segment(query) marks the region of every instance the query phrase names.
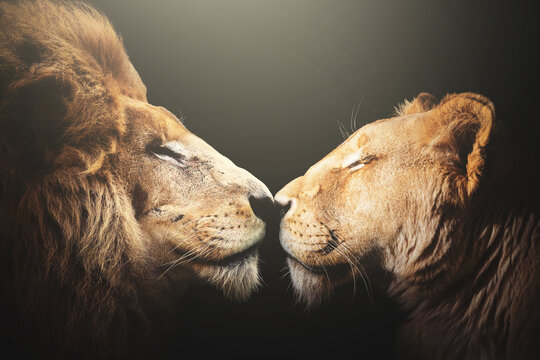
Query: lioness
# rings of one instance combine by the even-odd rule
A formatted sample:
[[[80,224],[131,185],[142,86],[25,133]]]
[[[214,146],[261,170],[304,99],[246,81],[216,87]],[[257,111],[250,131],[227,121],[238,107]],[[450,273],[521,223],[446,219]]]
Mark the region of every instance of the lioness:
[[[298,296],[309,305],[317,304],[338,285],[366,275],[363,270],[382,269],[393,275],[387,292],[399,302],[409,315],[398,336],[399,354],[416,358],[473,358],[540,358],[537,336],[540,324],[540,226],[537,196],[527,188],[519,188],[520,179],[513,171],[513,163],[501,124],[496,120],[494,105],[484,96],[472,93],[446,95],[439,103],[432,95],[422,93],[414,101],[405,103],[394,118],[380,120],[362,127],[337,148],[276,194],[275,200],[287,209],[281,223],[280,241],[286,252],[293,285]]]

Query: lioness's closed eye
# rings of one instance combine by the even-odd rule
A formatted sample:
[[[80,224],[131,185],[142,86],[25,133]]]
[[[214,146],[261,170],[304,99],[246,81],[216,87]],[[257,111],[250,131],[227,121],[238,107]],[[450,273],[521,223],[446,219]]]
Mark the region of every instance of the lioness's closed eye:
[[[494,106],[486,97],[471,93],[449,95],[439,102],[431,95],[424,93],[401,106],[396,117],[377,121],[361,128],[336,149],[310,168],[305,175],[292,181],[276,194],[275,200],[288,209],[281,223],[280,241],[287,254],[291,277],[297,296],[309,305],[317,304],[338,285],[365,276],[370,269],[381,268],[393,276],[388,291],[411,315],[399,335],[400,354],[418,358],[529,358],[539,354],[537,335],[539,324],[540,223],[536,199],[527,198],[527,190],[515,186],[510,171],[512,163],[500,124],[496,121]]]
[[[272,203],[272,197],[266,186],[244,169],[239,168],[190,131],[170,111],[147,103],[146,89],[129,59],[119,38],[106,18],[84,3],[36,0],[0,4],[0,227],[2,279],[2,295],[9,295],[26,325],[62,352],[107,357],[122,349],[131,334],[144,334],[146,321],[155,308],[172,301],[171,295],[181,291],[195,278],[201,279],[220,288],[229,298],[246,299],[259,284],[257,245],[265,233],[265,225],[256,212],[262,203]]]

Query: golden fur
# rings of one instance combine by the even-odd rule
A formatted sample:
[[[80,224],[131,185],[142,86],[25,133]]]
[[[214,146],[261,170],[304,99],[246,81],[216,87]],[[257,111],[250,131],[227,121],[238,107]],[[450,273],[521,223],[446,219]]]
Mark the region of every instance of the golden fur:
[[[65,354],[83,354],[89,357],[122,353],[127,340],[145,333],[150,312],[174,300],[173,295],[182,291],[192,279],[198,278],[218,286],[228,296],[242,299],[247,297],[259,283],[255,246],[264,234],[264,223],[251,211],[250,200],[271,198],[268,189],[248,172],[239,168],[185,128],[177,118],[165,109],[147,104],[145,87],[129,60],[118,36],[106,18],[84,3],[36,0],[0,4],[0,221],[2,281],[2,298],[12,303],[26,328],[30,327],[52,347]]]
[[[336,149],[310,168],[305,175],[292,181],[276,194],[275,201],[289,208],[281,223],[280,241],[289,255],[288,264],[297,295],[309,305],[317,304],[340,284],[365,278],[367,274],[381,269],[390,274],[391,281],[386,291],[399,302],[409,316],[399,333],[397,354],[402,357],[452,359],[539,358],[537,338],[540,322],[540,227],[537,191],[525,187],[515,170],[503,129],[496,119],[494,106],[487,98],[473,93],[451,94],[438,103],[432,95],[422,93],[413,101],[398,107],[396,117],[377,121],[360,129]]]

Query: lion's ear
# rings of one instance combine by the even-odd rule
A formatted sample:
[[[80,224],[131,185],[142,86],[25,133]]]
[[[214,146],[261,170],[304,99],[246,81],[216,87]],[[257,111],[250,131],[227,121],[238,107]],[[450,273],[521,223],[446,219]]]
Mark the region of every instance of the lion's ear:
[[[412,114],[425,112],[430,110],[435,107],[438,101],[436,97],[426,92],[422,92],[412,101],[406,101],[399,105],[396,109],[396,113],[400,116]]]
[[[66,121],[67,105],[73,93],[73,88],[69,82],[56,76],[51,75],[34,78],[30,78],[11,84],[4,98],[4,104],[0,110],[0,135],[3,163],[11,172],[15,172],[26,177],[32,176],[41,171],[46,171],[51,165],[55,154],[61,149],[63,135],[67,127]]]
[[[448,148],[455,157],[456,165],[456,177],[457,185],[469,196],[473,194],[478,187],[486,165],[487,147],[493,134],[496,129],[495,110],[493,103],[485,97],[474,93],[450,94],[444,98],[436,109],[435,118],[438,125],[438,145]]]

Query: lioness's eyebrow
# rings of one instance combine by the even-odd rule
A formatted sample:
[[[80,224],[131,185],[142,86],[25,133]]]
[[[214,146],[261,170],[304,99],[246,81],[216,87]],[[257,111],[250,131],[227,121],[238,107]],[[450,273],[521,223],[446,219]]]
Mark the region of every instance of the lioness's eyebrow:
[[[369,140],[368,136],[365,134],[360,134],[359,136],[358,134],[357,145],[360,148],[367,144]]]
[[[352,164],[359,160],[363,151],[359,150],[349,155],[348,155],[343,159],[341,168],[345,168],[348,167]]]

